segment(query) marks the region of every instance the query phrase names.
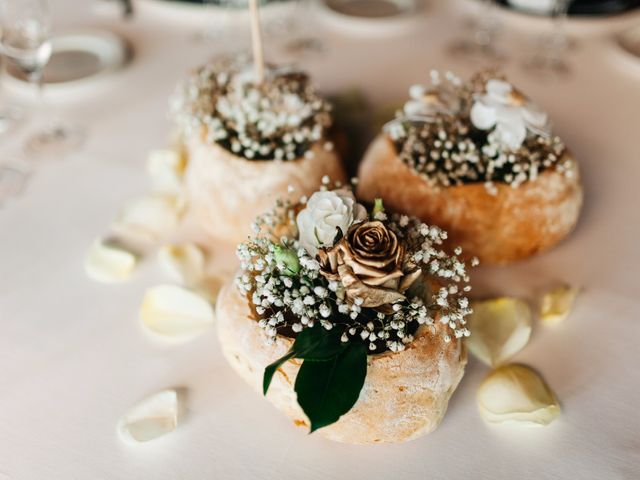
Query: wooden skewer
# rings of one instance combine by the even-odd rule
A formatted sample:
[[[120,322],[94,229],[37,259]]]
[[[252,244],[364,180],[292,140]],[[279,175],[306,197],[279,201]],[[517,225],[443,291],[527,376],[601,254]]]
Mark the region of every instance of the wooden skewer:
[[[262,40],[259,16],[258,0],[249,0],[251,22],[252,42],[253,58],[255,67],[257,84],[262,84],[264,80],[264,58]]]

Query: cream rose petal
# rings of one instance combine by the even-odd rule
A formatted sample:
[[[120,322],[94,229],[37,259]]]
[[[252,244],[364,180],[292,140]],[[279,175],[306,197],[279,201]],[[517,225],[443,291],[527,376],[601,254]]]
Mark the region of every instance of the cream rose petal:
[[[432,106],[423,101],[419,100],[410,100],[405,103],[403,110],[407,116],[411,116],[424,115],[430,113],[434,110]]]
[[[560,413],[560,408],[554,395],[541,377],[533,370],[527,366],[516,364],[510,364],[501,367],[489,374],[480,385],[477,396],[477,401],[480,413],[485,420],[492,423],[512,423],[530,426],[543,426],[552,422]]]
[[[92,279],[99,282],[108,283],[113,283],[123,281],[127,279],[133,271],[136,265],[137,261],[136,255],[129,251],[114,244],[110,244],[107,240],[98,239],[93,244],[85,257],[84,264],[86,274]]]
[[[470,118],[475,127],[481,130],[487,130],[495,126],[497,120],[496,109],[491,106],[486,105],[481,101],[476,101],[471,109]]]
[[[173,279],[188,287],[198,286],[204,278],[205,264],[205,256],[203,252],[197,245],[190,243],[184,244],[169,244],[160,248],[158,252],[158,257],[160,264],[167,274]]]
[[[548,115],[538,107],[535,105],[530,103],[521,109],[523,118],[530,130],[531,130],[538,134],[549,134],[549,130]]]
[[[540,304],[540,320],[547,324],[556,324],[565,320],[572,310],[575,300],[579,292],[578,288],[571,287],[567,285],[563,285],[549,291],[543,295]]]
[[[522,115],[522,107],[516,106],[502,106],[497,111],[497,124],[495,130],[495,135],[505,148],[516,150],[521,146],[527,135],[527,129],[524,117]]]
[[[166,390],[155,394],[143,400],[132,408],[128,413],[123,416],[118,425],[118,430],[123,440],[130,443],[137,443],[146,442],[152,440],[175,430],[178,424],[179,401],[177,392],[174,390]]]
[[[509,95],[513,89],[512,85],[502,80],[496,79],[491,79],[487,81],[486,86],[487,96],[495,101],[506,102]]]
[[[153,194],[132,201],[126,204],[113,226],[116,231],[149,241],[155,241],[169,234],[177,227],[184,205],[182,197],[178,196],[159,194]]]
[[[145,294],[140,310],[140,317],[144,325],[153,332],[168,337],[183,339],[190,338],[203,332],[214,323],[214,314],[211,304],[200,295],[184,288],[172,285],[161,285],[149,289]]]
[[[147,161],[147,170],[152,180],[155,191],[173,194],[179,193],[183,187],[183,177],[186,165],[183,155],[174,150],[164,149],[154,150],[150,152]]]
[[[472,303],[473,312],[467,319],[471,335],[465,339],[466,344],[472,354],[485,363],[491,366],[498,365],[519,352],[529,341],[532,325],[532,317],[531,310],[526,303],[518,299],[506,297],[482,301],[477,301]]]
[[[339,227],[344,233],[352,223],[354,219],[355,198],[351,192],[346,190],[336,190],[334,191],[322,191],[314,193],[309,199],[305,208],[297,215],[297,222],[300,243],[311,256],[315,256],[319,246],[331,246]],[[358,208],[357,214],[361,213]]]

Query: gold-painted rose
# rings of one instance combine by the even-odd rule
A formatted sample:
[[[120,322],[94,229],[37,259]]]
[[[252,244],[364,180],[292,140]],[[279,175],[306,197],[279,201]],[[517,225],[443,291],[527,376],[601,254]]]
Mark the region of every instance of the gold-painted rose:
[[[404,292],[414,283],[421,273],[421,269],[404,259],[405,249],[399,242],[396,234],[380,221],[372,221],[357,223],[350,227],[345,236],[332,247],[319,249],[318,258],[321,266],[320,273],[327,279],[341,283],[349,300],[364,307],[375,308],[381,311],[391,311],[391,304],[405,298]]]

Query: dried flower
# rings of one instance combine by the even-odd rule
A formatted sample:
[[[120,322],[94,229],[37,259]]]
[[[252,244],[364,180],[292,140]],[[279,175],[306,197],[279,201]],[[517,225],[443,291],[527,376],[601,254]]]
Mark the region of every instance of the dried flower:
[[[353,225],[344,237],[334,247],[321,249],[318,254],[321,266],[320,272],[326,279],[340,281],[345,289],[347,297],[352,301],[361,300],[360,307],[379,308],[385,311],[390,311],[390,304],[405,299],[404,293],[421,274],[421,270],[411,263],[404,261],[405,247],[399,243],[397,236],[380,221],[371,221]]]
[[[300,206],[308,203],[306,198],[293,205],[289,200],[278,201],[274,208],[256,219],[256,236],[239,245],[237,252],[241,265],[241,272],[237,279],[237,287],[253,304],[257,322],[271,342],[280,333],[299,333],[318,324],[328,330],[335,328],[345,343],[367,341],[371,354],[385,351],[400,352],[411,342],[420,325],[433,325],[436,320],[447,326],[441,334],[451,342],[469,336],[465,318],[471,311],[466,295],[470,288],[465,265],[458,257],[459,250],[452,256],[439,248],[447,237],[446,232],[407,216],[379,211],[371,223],[384,225],[384,229],[363,229],[358,236],[357,248],[345,250],[351,255],[349,263],[355,279],[373,290],[373,295],[349,296],[336,268],[335,279],[327,278],[321,271],[320,257],[303,249],[299,229],[284,229],[280,227],[294,222]],[[400,300],[377,307],[368,307],[366,303],[386,287],[395,292]],[[386,251],[392,260],[387,263],[378,258],[373,267],[362,261],[377,250],[378,243],[387,245]],[[374,213],[354,204],[354,222],[374,217]],[[429,277],[429,283],[441,285],[442,289],[427,289],[423,283],[410,278],[422,274]],[[328,250],[343,239],[333,238],[323,250]],[[400,270],[401,277],[384,279],[385,275]],[[352,223],[345,231],[348,238],[358,224]],[[347,190],[340,189],[334,192],[353,197]],[[323,192],[328,192],[331,185],[323,185]],[[413,283],[409,291],[404,288]],[[279,237],[280,243],[273,243]],[[416,267],[422,265],[422,272]]]

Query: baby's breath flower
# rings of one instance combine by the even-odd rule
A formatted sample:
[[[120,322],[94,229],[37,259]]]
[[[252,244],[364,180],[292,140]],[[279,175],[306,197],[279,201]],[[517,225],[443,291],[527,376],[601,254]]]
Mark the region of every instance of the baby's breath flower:
[[[440,248],[446,233],[436,227],[424,224],[413,218],[390,213],[383,222],[404,242],[405,259],[417,263],[422,259],[423,273],[436,277],[442,287],[432,293],[430,298],[410,297],[392,303],[388,311],[378,311],[364,306],[364,298],[346,298],[344,287],[339,281],[327,279],[319,273],[319,263],[301,246],[294,227],[293,233],[274,242],[273,228],[288,223],[295,227],[295,219],[290,214],[294,207],[289,202],[279,202],[273,210],[266,213],[257,220],[260,234],[238,246],[237,253],[240,260],[242,272],[237,278],[238,289],[247,293],[259,317],[258,324],[266,333],[271,343],[282,329],[289,328],[289,332],[296,334],[319,323],[326,330],[337,328],[342,342],[361,341],[367,345],[371,354],[386,350],[401,352],[414,340],[416,330],[422,325],[433,325],[437,317],[445,340],[459,339],[468,335],[465,318],[471,311],[465,294],[470,290],[465,264],[458,258],[459,249],[451,256]]]

